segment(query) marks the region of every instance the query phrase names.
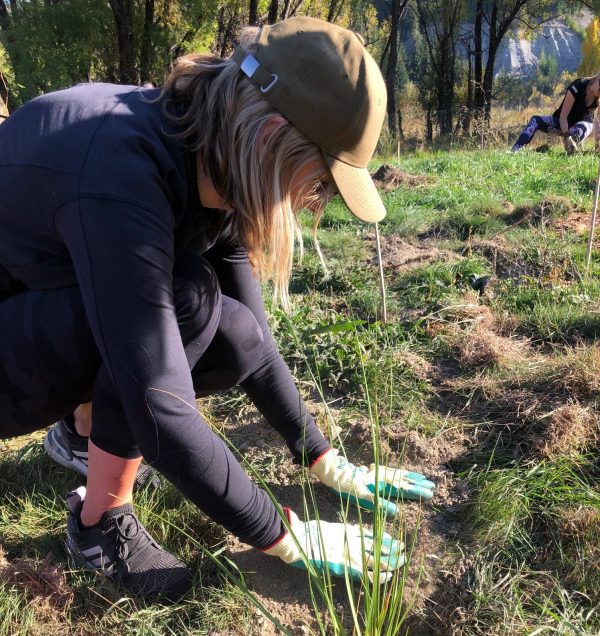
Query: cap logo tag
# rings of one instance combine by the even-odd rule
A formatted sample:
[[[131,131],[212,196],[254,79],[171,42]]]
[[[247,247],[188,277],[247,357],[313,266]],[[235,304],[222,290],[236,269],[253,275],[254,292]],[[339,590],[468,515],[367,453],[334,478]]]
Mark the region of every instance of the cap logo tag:
[[[239,66],[241,70],[248,78],[252,78],[258,69],[261,68],[260,62],[251,54],[247,54]],[[266,87],[259,83],[259,87],[262,93],[267,93],[278,80],[278,74],[271,74],[271,80]],[[264,68],[262,72],[265,72]]]
[[[256,58],[252,55],[248,54],[242,62],[240,66],[241,69],[247,77],[251,78],[260,66],[260,64]]]

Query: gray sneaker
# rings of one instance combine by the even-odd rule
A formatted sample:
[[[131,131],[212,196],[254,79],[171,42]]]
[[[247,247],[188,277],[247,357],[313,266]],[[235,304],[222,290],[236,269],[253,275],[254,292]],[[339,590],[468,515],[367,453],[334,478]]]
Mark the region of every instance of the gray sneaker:
[[[68,510],[66,547],[72,559],[79,567],[97,571],[110,578],[129,593],[147,600],[178,600],[191,589],[192,577],[191,572],[184,563],[158,545],[141,524],[134,512],[132,506],[128,504],[106,511],[98,524],[88,527],[82,525],[80,515],[85,495],[85,488],[81,487],[67,495]]]
[[[72,415],[57,422],[50,427],[44,439],[44,447],[49,456],[56,462],[65,467],[74,470],[87,477],[88,467],[88,438],[77,434],[74,430],[74,424]],[[143,463],[139,466],[135,481],[135,488],[137,489],[148,486],[154,489],[158,488],[160,484],[159,476],[153,468]]]

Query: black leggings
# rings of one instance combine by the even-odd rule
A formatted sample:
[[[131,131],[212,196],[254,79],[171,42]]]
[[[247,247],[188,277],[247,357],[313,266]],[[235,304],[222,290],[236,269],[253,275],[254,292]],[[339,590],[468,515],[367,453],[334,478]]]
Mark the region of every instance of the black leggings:
[[[86,316],[79,287],[65,289],[22,292],[0,303],[0,438],[19,436],[47,426],[69,413],[80,404],[92,400],[94,424],[91,439],[101,449],[122,457],[138,457],[140,447],[146,460],[161,472],[211,517],[245,542],[260,548],[270,545],[282,534],[283,526],[269,497],[251,482],[235,458],[205,422],[197,430],[170,431],[159,439],[159,421],[155,431],[137,431],[127,421],[112,382],[98,353]],[[173,290],[176,312],[181,335],[197,395],[206,395],[241,383],[260,409],[284,437],[297,462],[311,461],[329,446],[301,403],[287,367],[284,374],[281,360],[261,315],[257,316],[245,304],[222,294],[219,278],[207,260],[189,253],[180,253],[175,261]],[[175,457],[168,442],[171,436],[184,437],[190,451]],[[270,416],[269,408],[278,408],[278,401],[287,404],[293,415],[282,420]],[[269,406],[268,392],[260,385],[270,382],[273,400]],[[224,288],[235,287],[233,281],[223,280]]]

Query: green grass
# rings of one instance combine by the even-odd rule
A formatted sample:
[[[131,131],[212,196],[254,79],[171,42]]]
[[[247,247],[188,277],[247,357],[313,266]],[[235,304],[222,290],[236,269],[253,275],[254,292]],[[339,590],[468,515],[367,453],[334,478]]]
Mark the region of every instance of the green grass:
[[[307,255],[295,268],[291,286],[292,312],[269,311],[275,339],[321,427],[356,460],[407,463],[435,474],[441,485],[437,498],[422,506],[406,503],[396,522],[340,509],[336,514],[393,531],[408,543],[411,562],[385,591],[307,575],[295,593],[310,609],[292,601],[289,608],[275,597],[266,603],[287,629],[317,634],[436,634],[517,636],[551,634],[596,636],[600,631],[600,498],[598,461],[600,409],[600,354],[594,343],[600,331],[600,255],[595,253],[589,273],[584,270],[586,234],[576,234],[568,223],[571,210],[590,211],[598,158],[590,152],[568,158],[555,147],[545,154],[466,151],[419,153],[400,158],[399,170],[428,177],[422,184],[384,193],[388,216],[381,224],[384,243],[396,236],[426,254],[411,266],[388,264],[386,275],[389,321],[384,325],[371,228],[351,218],[338,198],[330,203],[317,234],[329,270],[325,273],[314,251],[309,216],[301,217]],[[73,597],[62,605],[52,595],[36,592],[0,564],[0,634],[121,634],[125,623],[129,634],[262,634],[269,619],[255,605],[253,572],[239,573],[230,564],[225,533],[168,486],[135,497],[140,516],[157,539],[188,562],[197,573],[193,595],[175,606],[153,605],[125,598],[103,578],[69,569],[64,548],[64,495],[81,480],[52,464],[42,451],[40,437],[0,446],[0,544],[11,567],[21,559],[42,572],[46,557],[65,569],[64,582]],[[287,450],[272,438],[252,449],[265,433],[251,404],[239,390],[201,402],[202,411],[231,445],[244,447],[239,456],[254,479],[273,491],[282,503],[292,496],[299,514],[313,514],[337,503],[300,472],[287,471]],[[473,288],[484,276],[491,279],[482,296]]]

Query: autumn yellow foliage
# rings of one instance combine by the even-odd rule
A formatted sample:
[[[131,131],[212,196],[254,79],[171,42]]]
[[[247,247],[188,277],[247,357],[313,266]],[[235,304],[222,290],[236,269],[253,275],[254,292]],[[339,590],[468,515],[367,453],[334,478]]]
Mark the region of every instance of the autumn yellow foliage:
[[[592,76],[600,73],[600,18],[595,17],[587,27],[584,41],[582,45],[582,61],[577,70],[578,75],[583,76]]]

